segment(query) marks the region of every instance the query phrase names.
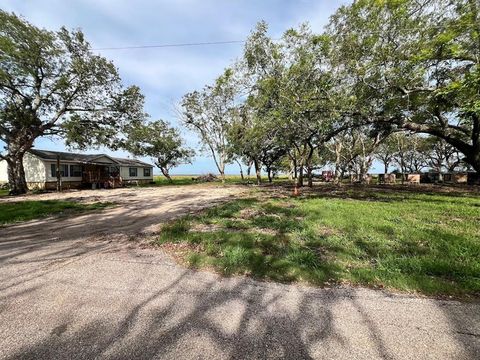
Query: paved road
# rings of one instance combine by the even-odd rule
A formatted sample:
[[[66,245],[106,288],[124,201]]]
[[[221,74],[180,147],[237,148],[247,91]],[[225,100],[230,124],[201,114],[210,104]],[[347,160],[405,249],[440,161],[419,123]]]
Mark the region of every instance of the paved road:
[[[243,277],[221,278],[214,274],[189,270],[177,265],[166,255],[148,248],[143,249],[134,244],[112,242],[111,237],[118,232],[114,228],[104,237],[67,237],[68,227],[57,226],[55,233],[41,239],[24,235],[21,239],[11,236],[16,232],[0,228],[0,359],[147,359],[154,358],[177,359],[251,359],[278,358],[301,359],[480,359],[480,305],[388,294],[383,292],[363,289],[319,289],[308,287],[258,282]]]

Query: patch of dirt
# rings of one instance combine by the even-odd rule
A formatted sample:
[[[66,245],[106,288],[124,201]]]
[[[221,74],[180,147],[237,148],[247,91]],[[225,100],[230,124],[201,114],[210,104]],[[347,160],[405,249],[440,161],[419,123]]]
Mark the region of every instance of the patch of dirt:
[[[267,214],[266,213],[258,210],[259,209],[245,208],[240,211],[238,215],[238,218],[246,220],[254,218],[258,216],[262,216]]]
[[[222,231],[233,233],[244,233],[246,232],[252,234],[259,234],[273,236],[277,235],[277,232],[275,230],[266,228],[260,228],[256,227],[247,229],[241,228],[230,227],[226,227],[216,224],[196,224],[191,227],[190,231],[193,232],[208,233],[212,233]]]
[[[0,201],[51,200],[68,200],[80,202],[114,202],[116,206],[96,211],[77,214],[67,217],[52,217],[20,223],[2,228],[2,240],[13,241],[30,238],[40,242],[54,239],[63,240],[75,240],[106,237],[114,239],[117,235],[136,236],[146,236],[157,233],[164,222],[181,217],[224,202],[232,198],[240,197],[247,190],[243,187],[234,186],[190,185],[192,186],[128,188],[105,190],[87,190],[24,196],[13,198],[2,198]]]
[[[157,246],[169,254],[177,260],[183,262],[187,255],[191,252],[201,252],[204,250],[202,244],[194,244],[183,242],[178,243],[164,243]]]
[[[259,234],[271,236],[274,236],[278,234],[275,230],[267,228],[252,228],[254,229],[249,229],[248,232],[254,234]]]
[[[321,236],[322,237],[328,237],[334,235],[339,235],[340,233],[340,231],[336,229],[325,226],[318,226],[316,229],[317,234]]]
[[[226,230],[224,227],[217,224],[205,224],[197,223],[199,224],[194,224],[190,229],[191,232],[196,232],[205,233],[216,232],[222,230]]]

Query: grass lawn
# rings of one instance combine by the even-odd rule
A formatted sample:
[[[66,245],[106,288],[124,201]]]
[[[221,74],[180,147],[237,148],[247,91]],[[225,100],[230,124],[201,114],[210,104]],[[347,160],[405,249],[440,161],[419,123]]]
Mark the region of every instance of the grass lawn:
[[[25,201],[0,203],[0,226],[21,221],[26,221],[51,215],[61,214],[75,212],[89,211],[101,209],[111,205],[110,203],[102,203],[84,204],[70,201],[50,200],[45,200],[43,201]]]
[[[341,189],[323,187],[311,194],[296,198],[290,197],[289,192],[273,196],[259,190],[248,198],[240,199],[206,211],[200,215],[177,220],[165,226],[156,242],[192,267],[207,267],[226,274],[245,274],[258,278],[287,282],[296,281],[319,285],[351,284],[436,295],[480,295],[480,195],[465,192],[445,193],[420,192],[399,186],[384,190],[380,188],[345,187]]]
[[[170,181],[166,178],[163,176],[154,176],[154,180],[155,184],[154,186],[159,186],[180,185],[190,185],[196,183],[191,179],[195,176],[179,175],[175,175],[173,176],[172,177],[172,181]],[[145,185],[148,186],[150,185]]]
[[[7,196],[9,194],[9,190],[5,189],[0,189],[0,197],[5,196]]]
[[[200,184],[207,184],[204,182],[197,182],[192,179],[200,175],[173,175],[171,182],[163,176],[154,176],[154,180],[155,184],[153,186],[185,185]],[[225,184],[229,185],[244,184],[250,181],[251,183],[255,183],[255,176],[251,176],[249,181],[246,175],[243,181],[239,175],[226,175]],[[279,182],[284,181],[288,178],[285,177],[279,177],[274,179],[275,182]],[[208,183],[211,184],[221,184],[221,181]],[[152,186],[148,184],[144,186]],[[267,179],[263,178],[264,182]]]

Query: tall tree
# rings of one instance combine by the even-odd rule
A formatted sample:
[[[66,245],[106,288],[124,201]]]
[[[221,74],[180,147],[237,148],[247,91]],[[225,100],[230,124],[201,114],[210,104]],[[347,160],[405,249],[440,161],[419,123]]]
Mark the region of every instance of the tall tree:
[[[342,132],[334,137],[330,143],[330,150],[335,159],[335,178],[337,182],[348,173],[358,181],[363,182],[367,179],[367,175],[374,159],[374,152],[385,136],[381,133],[368,131],[368,129],[356,127]]]
[[[166,122],[162,120],[158,120],[147,124],[142,124],[135,127],[130,131],[125,147],[134,155],[151,157],[155,164],[166,178],[171,182],[170,170],[182,164],[190,163],[194,154],[193,150],[184,146],[183,141],[178,130],[172,127]]]
[[[23,161],[24,154],[32,147],[36,139],[46,136],[61,136],[69,146],[83,147],[103,145],[114,148],[121,147],[124,139],[131,126],[142,122],[144,118],[143,107],[143,97],[137,87],[124,88],[114,65],[103,57],[92,53],[90,46],[81,31],[69,31],[64,28],[54,32],[41,29],[12,14],[0,10],[0,140],[5,143],[5,152],[0,155],[0,160],[5,160],[8,165],[8,176],[11,194],[21,194],[27,191]]]
[[[393,163],[395,157],[396,149],[396,144],[394,136],[389,136],[381,142],[375,151],[375,158],[381,162],[384,166],[384,174],[388,173],[389,166]]]
[[[410,173],[420,173],[427,165],[427,153],[425,139],[416,134],[407,134],[403,132],[392,134],[392,136],[396,144],[396,149],[394,161],[399,168],[402,175],[402,184],[405,180],[405,174]]]
[[[433,137],[428,137],[425,141],[425,148],[427,151],[428,159],[427,163],[431,168],[440,173],[444,171],[451,172],[459,170],[464,170],[467,168],[462,160],[462,156],[459,151],[445,141],[445,140]]]
[[[348,76],[346,81],[354,90],[359,110],[357,115],[365,120],[420,133],[425,133],[441,138],[464,154],[464,160],[480,172],[480,5],[478,0],[387,0],[383,1],[369,0],[359,0],[348,6],[342,7],[332,18],[330,29],[335,38],[336,57]]]
[[[222,76],[218,78],[213,86],[207,86],[202,90],[189,93],[184,96],[181,103],[182,111],[180,115],[183,123],[186,127],[194,131],[199,135],[204,148],[209,151],[224,183],[225,179],[225,167],[227,163],[231,162],[232,158],[231,148],[228,142],[228,133],[232,123],[238,115],[237,100],[237,91],[235,85],[234,74],[231,69],[227,69]]]
[[[262,153],[276,146],[277,140],[275,134],[275,130],[271,129],[267,121],[262,121],[253,110],[251,106],[247,103],[238,108],[239,112],[239,116],[232,122],[228,135],[231,154],[234,156],[245,159],[247,163],[253,164],[256,174],[256,181],[259,186],[261,182]]]
[[[314,35],[306,25],[286,31],[281,41],[277,43],[267,36],[267,27],[265,23],[259,23],[247,42],[244,56],[249,75],[253,80],[252,92],[250,94],[251,103],[256,115],[261,121],[270,123],[276,134],[284,143],[298,173],[297,181],[298,185],[303,186],[303,172],[306,167],[310,185],[313,166],[312,159],[316,149],[319,144],[326,141],[338,131],[334,126],[336,118],[332,110],[332,101],[335,97],[331,91],[334,83],[331,78],[328,68],[326,57],[328,50],[328,38]]]

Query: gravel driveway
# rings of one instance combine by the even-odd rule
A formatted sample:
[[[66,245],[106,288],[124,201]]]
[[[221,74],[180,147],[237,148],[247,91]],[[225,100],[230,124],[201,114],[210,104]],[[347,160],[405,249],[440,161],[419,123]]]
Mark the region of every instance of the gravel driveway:
[[[208,186],[193,186],[173,188],[102,191],[61,194],[90,201],[92,196],[118,197],[119,206],[94,214],[86,214],[72,218],[56,218],[31,222],[0,229],[0,359],[145,359],[156,358],[179,359],[287,358],[292,359],[376,359],[480,359],[480,304],[437,300],[356,288],[321,289],[301,286],[259,282],[243,277],[222,278],[212,273],[188,270],[176,264],[166,255],[159,251],[140,247],[125,240],[132,234],[155,231],[161,221],[237,195],[242,189]]]

